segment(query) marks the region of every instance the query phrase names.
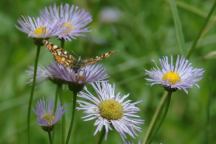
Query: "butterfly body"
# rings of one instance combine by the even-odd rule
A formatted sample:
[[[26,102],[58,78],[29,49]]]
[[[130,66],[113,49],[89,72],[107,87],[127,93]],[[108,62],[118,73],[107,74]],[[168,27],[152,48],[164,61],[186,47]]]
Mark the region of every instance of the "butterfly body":
[[[42,41],[47,48],[52,54],[56,62],[65,66],[65,67],[69,67],[74,69],[78,69],[87,65],[95,64],[96,63],[110,56],[113,52],[114,51],[110,51],[94,58],[85,59],[81,59],[80,56],[78,59],[76,58],[71,54],[62,48],[58,47],[58,46],[51,43],[47,40]]]

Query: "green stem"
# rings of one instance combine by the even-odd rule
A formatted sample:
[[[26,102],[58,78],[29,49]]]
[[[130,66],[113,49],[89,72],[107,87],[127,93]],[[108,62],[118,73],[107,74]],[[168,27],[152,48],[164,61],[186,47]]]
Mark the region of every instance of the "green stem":
[[[28,109],[27,122],[27,130],[28,136],[27,134],[28,144],[30,144],[30,121],[31,117],[32,105],[33,98],[35,87],[36,82],[37,70],[39,57],[40,51],[41,46],[39,45],[37,45],[37,49],[35,61],[34,66],[34,70],[33,79],[31,91],[28,105]]]
[[[164,112],[163,112],[159,122],[156,129],[155,129],[153,134],[150,140],[149,141],[150,144],[151,142],[152,141],[154,136],[156,135],[160,128],[166,116],[170,105],[171,99],[171,92],[169,96],[168,94],[168,97],[166,101],[165,107],[164,108]]]
[[[49,143],[52,144],[52,140],[51,133],[52,132],[48,131]]]
[[[206,19],[202,27],[199,32],[199,33],[196,38],[192,45],[192,46],[188,52],[187,56],[185,57],[190,58],[191,55],[193,51],[196,47],[200,38],[201,38],[202,34],[204,31],[213,13],[216,7],[216,0],[215,1],[209,13],[208,14]]]
[[[72,112],[71,119],[69,128],[66,140],[66,144],[68,144],[70,140],[71,135],[73,126],[75,115],[76,101],[77,97],[77,93],[75,92],[73,93],[73,97]]]
[[[161,113],[165,103],[169,96],[170,97],[172,93],[172,92],[166,92],[162,97],[158,107],[157,108],[155,112],[148,128],[145,136],[143,142],[143,144],[147,144],[150,138],[155,126],[158,119]]]
[[[61,138],[62,142],[60,143],[64,144],[65,143],[64,138],[65,140],[65,115],[63,115],[61,122],[61,132],[62,136],[61,134],[62,140]],[[59,95],[60,103],[62,107],[63,104],[63,99],[61,95]]]
[[[55,113],[57,108],[58,101],[58,97],[60,97],[61,89],[62,85],[61,84],[57,84],[55,95],[54,109],[53,113]],[[55,138],[56,130],[57,127],[55,127],[53,131],[52,141],[54,141]]]
[[[98,142],[98,144],[102,144],[103,141],[105,136],[105,128],[103,128],[99,139]]]
[[[65,40],[64,39],[60,39],[61,44],[61,48],[64,48]]]
[[[54,114],[56,111],[58,101],[58,97],[60,97],[60,94],[62,85],[61,84],[57,84],[55,95],[55,99],[54,108]]]

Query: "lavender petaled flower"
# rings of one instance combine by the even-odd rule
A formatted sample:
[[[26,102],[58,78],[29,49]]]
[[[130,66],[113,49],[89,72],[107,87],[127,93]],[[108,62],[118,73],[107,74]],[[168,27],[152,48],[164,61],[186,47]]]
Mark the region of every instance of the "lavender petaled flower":
[[[93,82],[106,80],[108,77],[108,75],[102,65],[96,64],[92,65],[88,65],[81,68],[77,71],[71,68],[65,67],[62,65],[55,62],[54,62],[46,67],[43,67],[39,66],[37,72],[37,82],[40,82],[44,80],[48,79],[54,82],[65,84],[75,84],[84,85],[88,83],[93,83]],[[30,78],[29,82],[30,81],[31,83],[33,79],[33,68],[30,68],[27,72]]]
[[[51,101],[49,102],[43,99],[39,99],[36,105],[36,106],[35,110],[34,110],[37,117],[37,121],[40,126],[47,128],[51,128],[60,120],[64,113],[64,108],[60,105],[61,104],[57,105],[56,112],[54,112],[54,106],[53,101]]]
[[[77,6],[66,4],[61,4],[60,6],[52,5],[43,9],[41,12],[41,17],[46,20],[50,23],[57,23],[58,27],[59,25],[60,27],[58,30],[58,35],[57,33],[58,38],[66,40],[70,40],[74,39],[79,36],[80,36],[84,35],[82,34],[89,31],[87,27],[87,26],[92,20],[92,18],[90,14],[86,11],[82,9],[81,9]]]
[[[143,124],[143,121],[137,114],[140,110],[136,105],[141,102],[131,102],[131,100],[127,100],[129,94],[125,95],[120,94],[115,92],[115,85],[112,85],[107,82],[103,81],[104,82],[97,82],[92,84],[93,90],[94,88],[95,93],[91,93],[86,86],[83,91],[81,91],[77,96],[82,99],[78,100],[79,107],[76,109],[81,110],[83,110],[85,115],[86,116],[83,116],[84,121],[96,120],[94,124],[96,127],[94,134],[95,135],[99,132],[104,128],[105,130],[105,138],[107,138],[108,132],[114,128],[120,135],[124,142],[127,138],[127,134],[128,135],[134,138],[134,137],[138,134],[136,133],[141,131],[140,125]]]
[[[22,16],[22,17],[18,19],[18,25],[16,27],[21,31],[25,33],[30,37],[35,38],[48,38],[56,35],[56,26],[53,22],[52,24],[45,20],[40,17],[34,17],[26,16]]]
[[[157,65],[158,64],[154,64],[157,66],[151,70],[145,70],[146,73],[148,77],[146,80],[152,85],[159,84],[164,86],[167,90],[171,90],[173,91],[177,89],[181,89],[185,91],[186,93],[188,92],[187,89],[191,88],[195,85],[197,88],[198,86],[197,82],[202,78],[204,71],[202,68],[196,68],[192,67],[192,64],[186,59],[184,57],[178,56],[174,64],[173,58],[171,55],[170,60],[168,57],[164,57],[160,59],[159,59],[161,67],[160,69]]]
[[[83,85],[87,83],[91,83],[93,82],[106,80],[108,77],[107,72],[106,74],[104,67],[103,69],[102,65],[94,64],[96,65],[89,65],[82,67],[77,71],[76,71],[72,68],[65,67],[62,65],[55,62],[53,63],[47,67],[47,71],[48,70],[50,74],[50,78],[53,79],[57,79],[65,82],[71,84],[69,83],[73,83]]]

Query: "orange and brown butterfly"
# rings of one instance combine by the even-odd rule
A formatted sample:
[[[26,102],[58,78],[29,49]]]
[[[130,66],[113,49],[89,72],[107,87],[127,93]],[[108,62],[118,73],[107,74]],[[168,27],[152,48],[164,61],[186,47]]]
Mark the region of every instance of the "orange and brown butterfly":
[[[79,58],[78,59],[76,58],[70,53],[62,48],[58,47],[58,46],[53,44],[47,40],[43,40],[44,45],[47,47],[47,48],[52,54],[56,62],[65,66],[66,67],[76,68],[85,67],[83,66],[94,64],[108,57],[112,54],[113,54],[113,51],[109,51],[105,53],[100,55],[101,56],[97,56],[94,58],[83,59],[83,60]]]

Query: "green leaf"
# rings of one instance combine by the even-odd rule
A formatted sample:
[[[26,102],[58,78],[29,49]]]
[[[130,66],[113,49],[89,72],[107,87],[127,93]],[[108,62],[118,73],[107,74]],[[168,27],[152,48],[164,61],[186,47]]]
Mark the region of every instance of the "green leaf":
[[[175,0],[169,0],[170,4],[170,6],[173,17],[175,28],[176,33],[177,45],[180,51],[180,53],[184,54],[183,53],[185,48],[185,43],[184,36],[182,28],[181,20],[180,20],[177,7],[176,2]]]

